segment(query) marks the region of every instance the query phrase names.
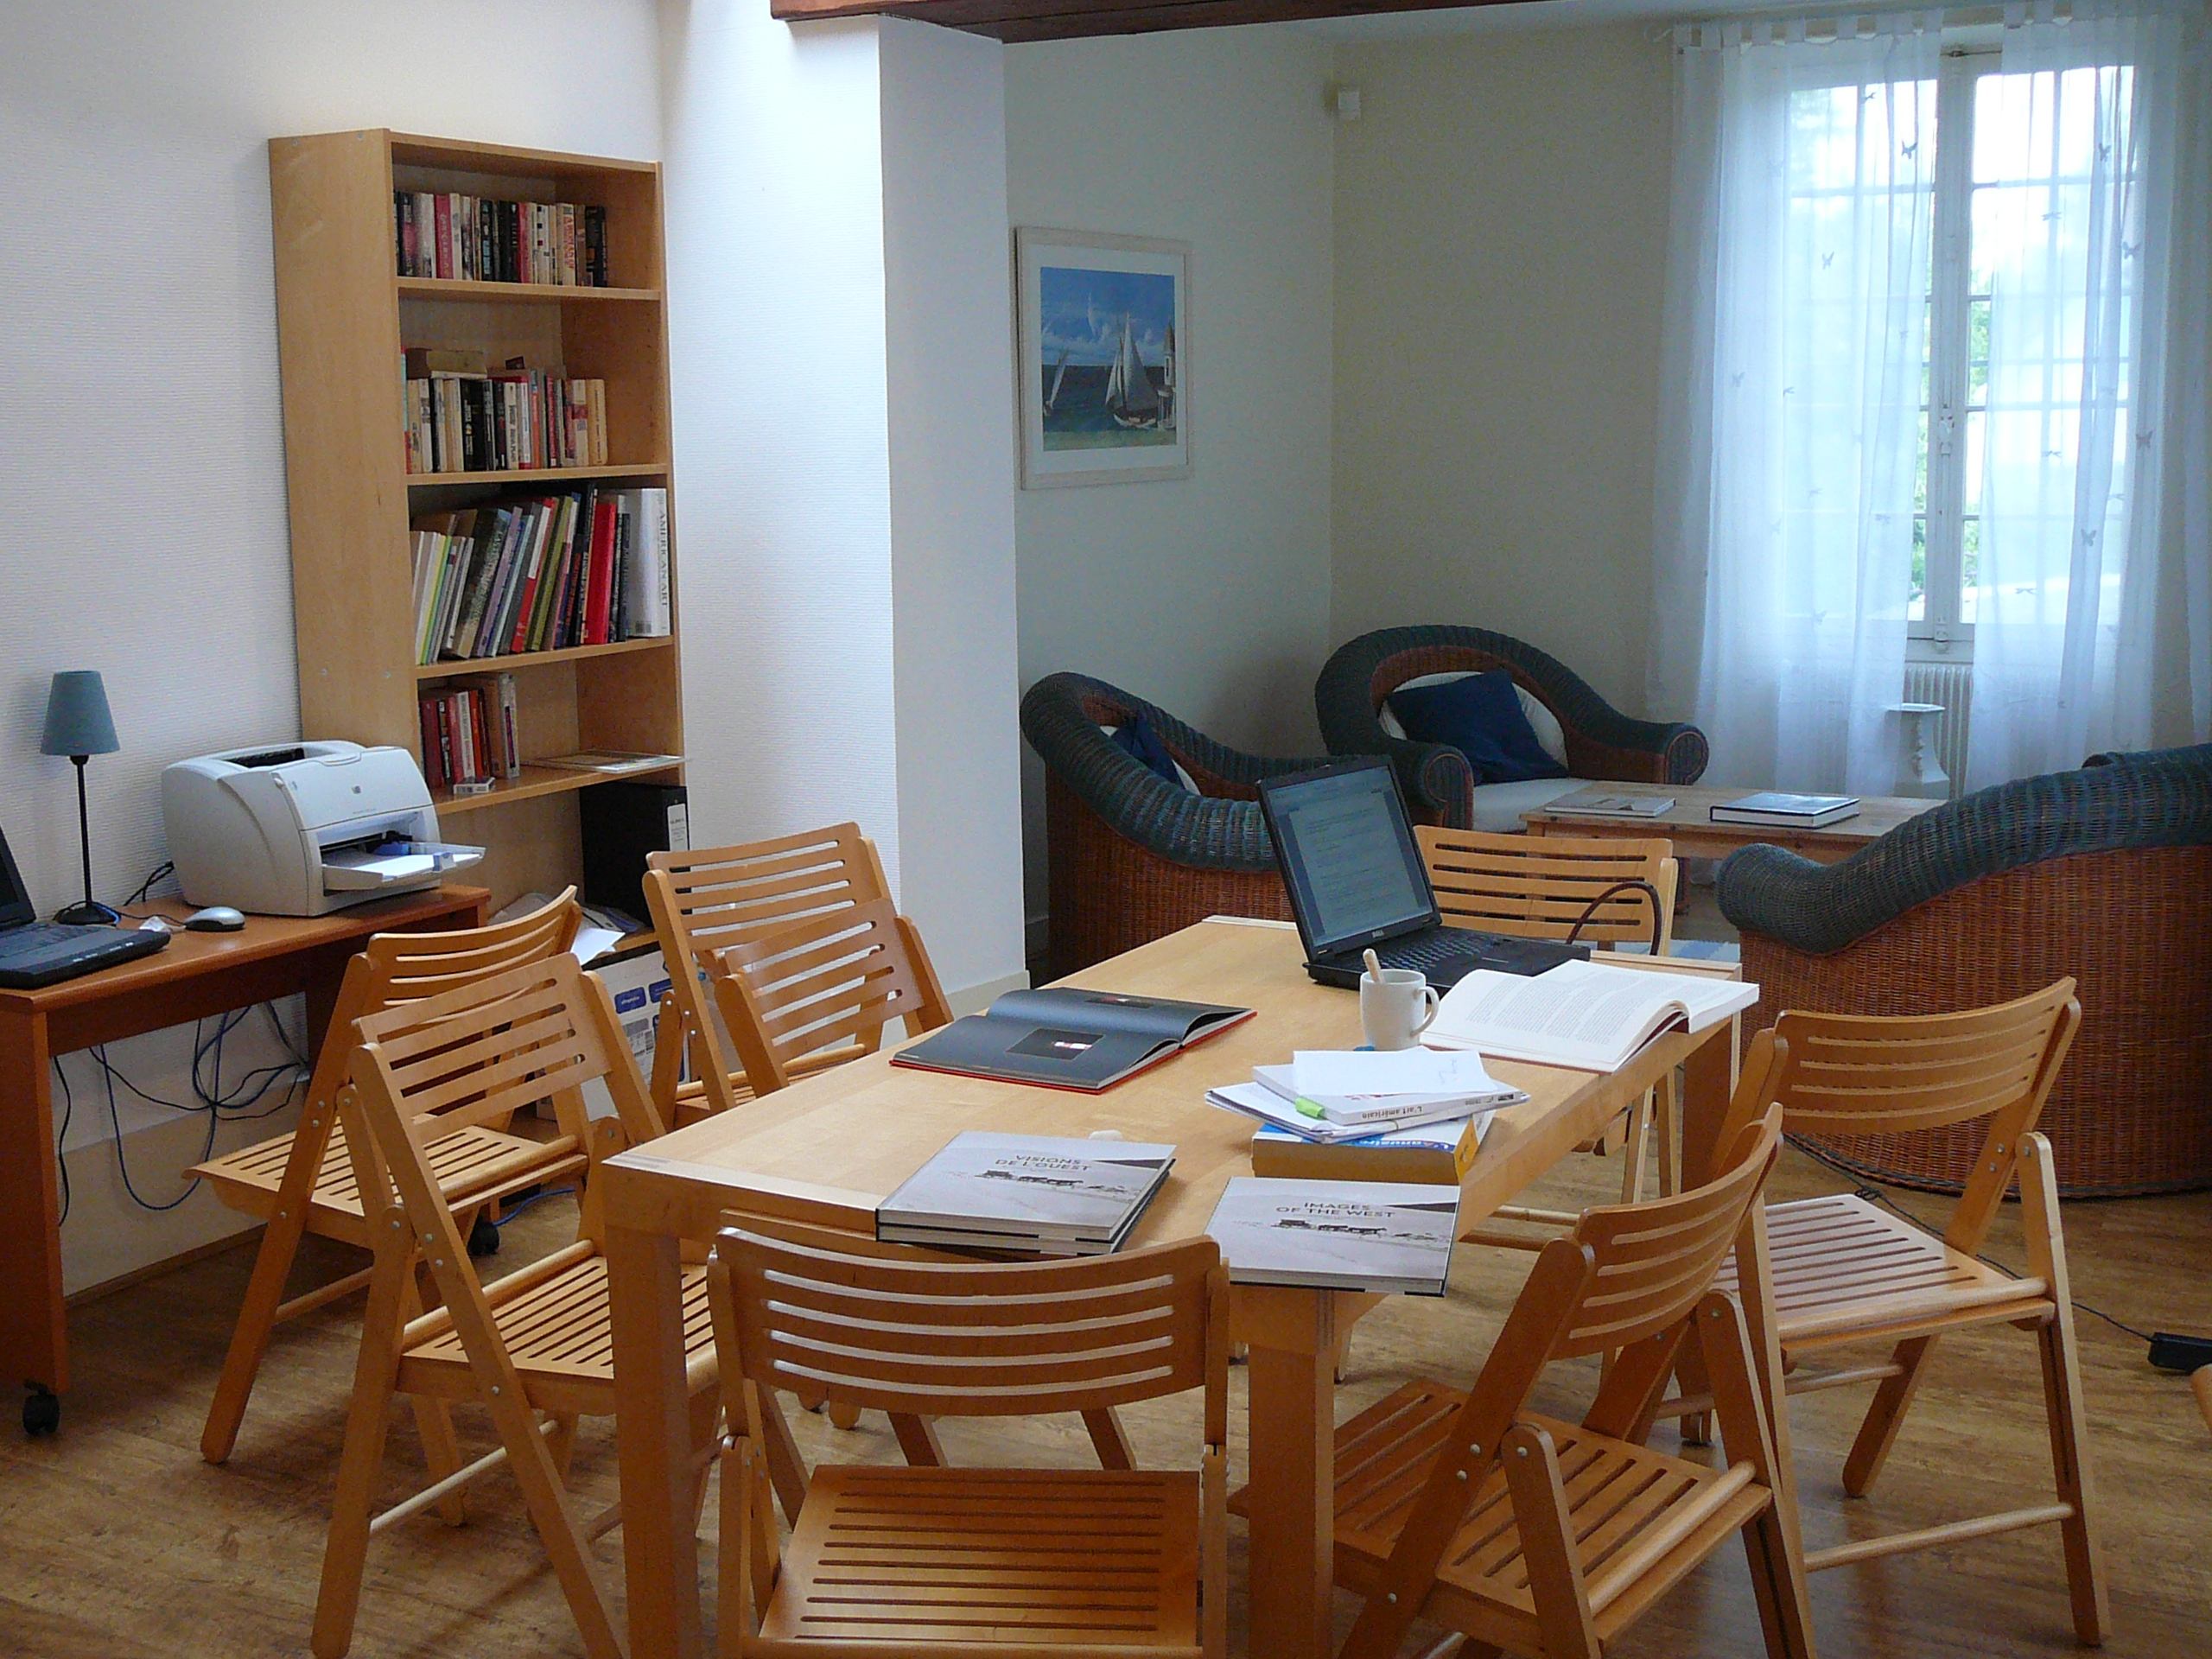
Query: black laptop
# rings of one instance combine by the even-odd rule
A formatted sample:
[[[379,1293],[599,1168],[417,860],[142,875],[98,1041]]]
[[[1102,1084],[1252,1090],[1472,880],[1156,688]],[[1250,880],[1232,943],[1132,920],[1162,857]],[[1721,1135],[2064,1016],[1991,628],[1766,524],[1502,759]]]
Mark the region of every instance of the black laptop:
[[[3,835],[0,830],[0,988],[35,988],[162,950],[169,940],[167,932],[39,923]]]
[[[1416,969],[1441,989],[1479,968],[1532,976],[1566,962],[1589,959],[1591,948],[1444,925],[1390,764],[1376,756],[1260,782],[1257,791],[1313,979],[1325,984],[1356,988],[1363,971],[1363,951],[1371,948],[1383,967]]]

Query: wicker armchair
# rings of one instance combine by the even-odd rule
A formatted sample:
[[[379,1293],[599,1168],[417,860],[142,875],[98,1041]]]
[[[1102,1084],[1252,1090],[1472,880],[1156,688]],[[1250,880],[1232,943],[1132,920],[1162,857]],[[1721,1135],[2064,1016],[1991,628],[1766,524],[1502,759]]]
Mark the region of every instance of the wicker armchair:
[[[1695,726],[1637,720],[1612,707],[1593,688],[1554,658],[1522,641],[1495,632],[1458,626],[1435,625],[1386,629],[1359,636],[1339,648],[1325,665],[1315,686],[1316,710],[1325,742],[1333,755],[1379,754],[1391,759],[1412,812],[1421,821],[1464,829],[1477,827],[1473,791],[1478,783],[1463,754],[1452,747],[1392,737],[1377,717],[1388,696],[1405,682],[1424,675],[1504,669],[1557,717],[1565,734],[1567,768],[1575,779],[1690,784],[1703,772],[1708,759],[1707,739]]]
[[[1158,708],[1103,681],[1060,672],[1039,681],[1022,700],[1022,731],[1046,765],[1051,923],[1051,971],[1062,976],[1219,912],[1287,919],[1287,900],[1256,798],[1257,779],[1329,764],[1325,759],[1271,759],[1243,753],[1215,742]],[[1140,714],[1200,789],[1197,795],[1157,776],[1103,735],[1101,726],[1122,723]]]
[[[1742,931],[1745,974],[1764,990],[1746,1030],[1769,1024],[1782,1008],[1895,1015],[1966,1008],[2007,1001],[2071,974],[2077,979],[2084,1023],[2041,1121],[2053,1143],[2060,1191],[2072,1197],[2131,1195],[2212,1186],[2212,745],[2150,754],[2097,758],[2083,769],[2006,783],[1933,808],[1840,863],[1823,867],[1770,845],[1743,848],[1721,865],[1717,894],[1722,912]],[[1851,1171],[1932,1191],[1958,1192],[1976,1152],[1970,1133],[1942,1132],[1817,1142],[1814,1150]]]

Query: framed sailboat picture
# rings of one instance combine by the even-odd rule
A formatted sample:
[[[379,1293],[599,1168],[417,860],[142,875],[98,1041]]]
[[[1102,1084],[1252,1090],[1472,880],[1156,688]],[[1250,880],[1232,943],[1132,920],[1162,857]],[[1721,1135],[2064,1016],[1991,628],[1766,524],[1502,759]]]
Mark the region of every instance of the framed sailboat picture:
[[[1191,471],[1188,244],[1130,237],[1022,228],[1015,231],[1020,352],[1022,484],[1027,488],[1094,485],[1189,477]]]

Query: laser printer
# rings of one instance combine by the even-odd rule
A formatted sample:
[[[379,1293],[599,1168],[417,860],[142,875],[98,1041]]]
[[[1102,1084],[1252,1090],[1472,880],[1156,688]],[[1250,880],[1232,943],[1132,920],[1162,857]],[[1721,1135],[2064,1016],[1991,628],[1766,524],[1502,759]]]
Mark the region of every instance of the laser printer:
[[[315,916],[384,895],[436,887],[448,873],[481,861],[483,848],[443,843],[427,784],[413,756],[404,748],[318,741],[233,749],[173,763],[162,772],[162,807],[169,851],[187,902],[197,906],[224,906],[270,915]]]

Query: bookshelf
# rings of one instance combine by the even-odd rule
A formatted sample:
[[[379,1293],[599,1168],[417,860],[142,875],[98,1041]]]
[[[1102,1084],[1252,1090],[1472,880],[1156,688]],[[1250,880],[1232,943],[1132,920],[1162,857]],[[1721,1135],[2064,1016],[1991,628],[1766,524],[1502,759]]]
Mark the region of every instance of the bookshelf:
[[[606,780],[601,775],[529,765],[530,759],[588,748],[683,753],[678,642],[679,603],[669,425],[660,176],[657,164],[460,142],[373,130],[270,140],[270,162],[302,733],[404,747],[423,760],[416,696],[451,677],[497,671],[515,674],[523,773],[480,795],[435,794],[445,836],[487,848],[480,878],[499,906],[529,889],[550,891],[581,879],[577,791]],[[410,524],[415,517],[587,486],[669,489],[671,631],[667,636],[421,665],[416,661]],[[410,474],[405,467],[401,353],[412,346],[470,350],[606,382],[607,466]],[[397,276],[392,199],[396,191],[455,192],[501,200],[587,203],[605,208],[608,287]],[[624,776],[629,779],[680,782],[681,766]]]

